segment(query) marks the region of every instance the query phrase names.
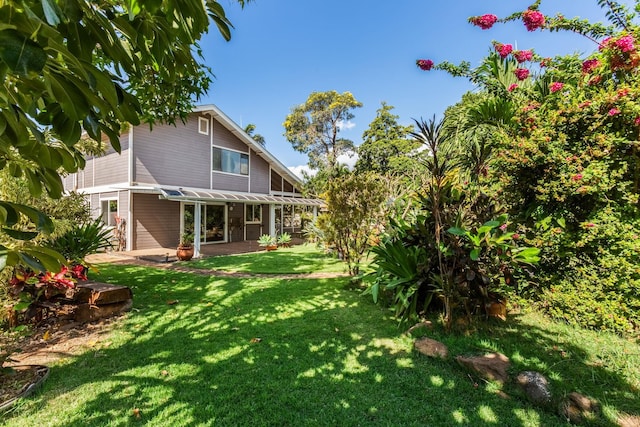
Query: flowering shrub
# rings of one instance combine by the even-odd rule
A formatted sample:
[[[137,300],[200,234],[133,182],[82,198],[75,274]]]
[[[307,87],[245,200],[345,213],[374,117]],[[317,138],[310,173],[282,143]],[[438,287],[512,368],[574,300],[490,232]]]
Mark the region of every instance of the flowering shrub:
[[[603,7],[618,7],[609,27],[561,17],[549,18],[531,9],[499,21],[506,22],[521,19],[528,30],[570,30],[595,40],[594,52],[584,59],[574,55],[540,60],[540,74],[532,75],[528,69],[518,68],[513,72],[518,80],[525,80],[514,94],[513,80],[501,79],[509,108],[484,110],[484,124],[491,119],[504,125],[492,133],[491,149],[486,158],[486,177],[482,184],[489,194],[507,207],[512,216],[523,224],[522,238],[541,249],[541,259],[537,276],[540,290],[529,295],[548,313],[558,318],[592,328],[609,329],[628,334],[640,334],[640,225],[640,115],[640,54],[637,41],[640,36],[640,28],[633,22],[634,16],[616,2],[600,2]],[[477,78],[482,69],[472,70],[466,65],[451,73],[485,83],[487,78]],[[516,52],[502,50],[502,44],[494,43],[495,49],[503,59],[511,55],[517,61]],[[484,96],[489,102],[495,97],[494,86],[487,86]],[[449,70],[453,66],[442,67],[438,63],[431,68]],[[476,106],[467,107],[475,113]]]

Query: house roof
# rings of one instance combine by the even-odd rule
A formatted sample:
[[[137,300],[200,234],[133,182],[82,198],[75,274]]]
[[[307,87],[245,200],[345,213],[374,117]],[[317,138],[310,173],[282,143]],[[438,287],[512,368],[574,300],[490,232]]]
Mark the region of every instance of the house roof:
[[[323,201],[319,199],[277,196],[254,193],[234,193],[211,190],[202,190],[159,188],[155,188],[161,193],[161,197],[168,200],[181,201],[207,201],[230,202],[237,202],[241,203],[250,202],[258,202],[266,204],[290,204],[297,205],[316,206],[320,207],[324,205]]]
[[[192,111],[195,113],[202,113],[209,114],[243,142],[247,144],[257,155],[267,161],[275,171],[291,180],[293,184],[301,185],[302,181],[273,155],[269,152],[261,145],[254,140],[237,124],[224,113],[216,106],[211,103],[206,105],[196,106]]]

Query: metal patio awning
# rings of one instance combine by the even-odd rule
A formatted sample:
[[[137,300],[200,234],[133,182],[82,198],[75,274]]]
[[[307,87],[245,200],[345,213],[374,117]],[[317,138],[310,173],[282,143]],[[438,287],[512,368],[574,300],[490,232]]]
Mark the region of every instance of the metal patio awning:
[[[158,188],[161,194],[161,198],[169,200],[184,201],[221,202],[255,203],[272,204],[284,204],[314,206],[320,207],[325,204],[323,200],[317,199],[290,197],[268,195],[253,193],[229,193],[217,191],[205,190],[196,190],[174,189]]]

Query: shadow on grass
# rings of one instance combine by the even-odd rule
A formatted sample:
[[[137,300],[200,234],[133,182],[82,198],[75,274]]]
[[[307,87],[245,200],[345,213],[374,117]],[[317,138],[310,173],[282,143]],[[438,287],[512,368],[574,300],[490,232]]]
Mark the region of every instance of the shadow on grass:
[[[478,386],[451,361],[430,360],[412,352],[410,338],[400,337],[396,324],[357,292],[345,289],[346,279],[308,280],[247,279],[207,277],[135,267],[104,267],[100,280],[129,285],[134,291],[135,311],[128,315],[109,343],[99,343],[95,349],[53,368],[43,392],[28,401],[7,421],[8,425],[94,426],[140,424],[182,426],[233,425],[315,426],[320,425],[439,425],[566,426],[562,419],[515,399],[501,399],[489,384]],[[517,323],[492,327],[473,337],[440,336],[454,354],[486,349],[502,351],[514,361],[515,368],[538,369],[550,376],[560,391],[563,378],[571,378],[574,384],[586,384],[584,392],[601,401],[614,401],[617,409],[630,411],[640,405],[637,393],[634,397],[626,380],[602,365],[583,370],[588,355],[578,343],[561,345],[571,356],[570,361],[557,358],[558,337],[542,329]],[[603,382],[619,389],[597,389]],[[605,419],[601,425],[614,425]]]

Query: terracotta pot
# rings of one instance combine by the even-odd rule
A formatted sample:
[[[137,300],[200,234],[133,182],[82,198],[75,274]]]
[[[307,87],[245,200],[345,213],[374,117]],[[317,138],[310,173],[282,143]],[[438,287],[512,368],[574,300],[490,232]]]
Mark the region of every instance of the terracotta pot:
[[[277,249],[279,247],[276,245],[267,245],[266,248],[267,251],[272,251]]]
[[[194,254],[194,247],[192,246],[178,246],[176,254],[176,257],[181,261],[187,261],[191,260]]]

